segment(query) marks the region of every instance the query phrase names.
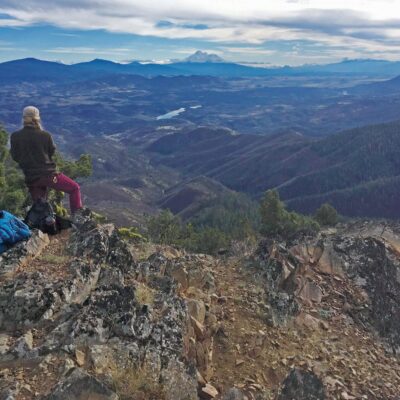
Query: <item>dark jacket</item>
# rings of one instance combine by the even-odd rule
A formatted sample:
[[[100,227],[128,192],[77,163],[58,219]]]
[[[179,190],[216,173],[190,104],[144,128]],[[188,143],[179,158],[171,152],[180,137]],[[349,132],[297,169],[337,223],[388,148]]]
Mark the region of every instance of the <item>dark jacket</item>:
[[[51,136],[48,132],[32,127],[27,126],[11,135],[11,156],[19,165],[23,171],[25,176],[25,181],[28,185],[41,178],[51,176],[56,172],[56,164],[52,159],[56,148]]]

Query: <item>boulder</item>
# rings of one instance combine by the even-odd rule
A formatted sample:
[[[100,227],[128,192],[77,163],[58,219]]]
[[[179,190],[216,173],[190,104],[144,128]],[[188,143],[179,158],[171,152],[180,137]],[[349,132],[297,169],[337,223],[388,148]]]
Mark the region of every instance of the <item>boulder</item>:
[[[95,264],[107,264],[108,267],[120,269],[124,273],[136,273],[138,268],[136,263],[130,251],[126,242],[121,239],[113,224],[98,225],[92,219],[86,219],[79,227],[75,229],[68,244],[68,249],[71,254],[82,259],[85,259]]]
[[[245,398],[243,392],[236,388],[231,388],[226,392],[222,398],[222,400],[244,400]]]
[[[187,298],[186,302],[188,309],[189,315],[195,319],[201,324],[204,324],[206,314],[206,310],[204,302],[202,300],[188,299]]]
[[[0,333],[0,356],[1,356],[7,353],[10,349],[10,341],[11,337],[9,335],[2,333]]]
[[[291,254],[284,245],[280,245],[273,243],[268,249],[268,253],[264,254],[260,252],[265,248],[260,245],[257,253],[259,256],[258,262],[262,272],[262,276],[266,285],[267,301],[268,305],[267,316],[267,322],[274,326],[277,325],[284,325],[288,324],[292,317],[297,315],[300,310],[300,304],[297,300],[295,294],[297,287],[296,272],[301,263]]]
[[[17,357],[21,358],[25,357],[32,351],[33,347],[33,336],[31,331],[27,331],[23,336],[19,338],[15,344],[14,349],[15,354],[16,353]]]
[[[210,384],[206,384],[201,390],[201,392],[200,397],[203,399],[213,399],[217,397],[219,393],[217,389],[212,385]]]
[[[291,371],[284,381],[277,400],[325,400],[327,397],[322,382],[314,373],[295,368],[291,370]]]
[[[334,243],[335,250],[342,260],[346,273],[356,284],[361,285],[366,294],[370,305],[357,312],[357,318],[377,330],[382,337],[389,343],[391,351],[400,355],[400,259],[396,249],[383,238],[369,237],[350,237],[337,237]]]
[[[13,281],[0,286],[0,328],[13,330],[19,328],[29,326],[40,321],[45,321],[52,320],[55,314],[67,306],[73,304],[82,304],[89,296],[96,285],[99,273],[99,267],[94,267],[84,262],[76,261],[70,267],[73,277],[66,279],[58,279],[52,282],[48,282],[42,272],[36,272],[28,276],[23,274],[19,276]]]
[[[283,291],[276,292],[270,291],[267,298],[268,303],[269,307],[267,309],[267,322],[273,326],[286,326],[291,322],[292,318],[298,315],[301,309],[301,305],[297,300],[294,295],[289,294]]]
[[[18,394],[18,390],[17,387],[11,388],[7,387],[9,388],[1,389],[0,390],[0,400],[16,400]],[[1,379],[0,381],[0,385],[3,383]]]
[[[92,376],[83,371],[82,369],[77,368],[71,370],[56,386],[51,393],[51,394],[46,397],[46,400],[85,400],[89,399],[96,400],[118,400],[119,396],[107,387],[101,382]]]
[[[201,340],[204,339],[205,331],[205,326],[195,319],[196,318],[190,317],[191,323],[197,340]]]
[[[309,329],[309,330],[314,331],[319,329],[321,321],[318,319],[307,313],[302,312],[296,317],[295,322],[296,326]]]
[[[195,368],[188,372],[186,367],[180,362],[176,360],[171,360],[167,368],[163,371],[162,376],[164,384],[165,400],[198,400],[197,391],[197,376]]]
[[[332,243],[328,242],[321,247],[322,253],[319,258],[318,262],[316,265],[316,269],[320,272],[332,275],[337,275],[343,277],[344,275],[343,265],[343,261],[340,257],[335,251],[333,247]]]
[[[6,252],[0,255],[0,278],[5,279],[13,276],[17,270],[27,264],[31,260],[39,256],[49,243],[49,238],[47,234],[45,234],[38,230],[34,230],[31,237],[26,241],[19,242]]]
[[[185,265],[181,262],[175,262],[174,260],[170,260],[167,264],[165,272],[167,276],[171,276],[173,278],[179,283],[180,287],[181,290],[185,290],[189,287],[188,280],[188,274]]]
[[[302,279],[301,281],[300,287],[296,292],[297,297],[298,297],[303,301],[309,304],[314,303],[318,304],[321,302],[323,293],[321,289],[317,284],[310,280],[306,279]]]

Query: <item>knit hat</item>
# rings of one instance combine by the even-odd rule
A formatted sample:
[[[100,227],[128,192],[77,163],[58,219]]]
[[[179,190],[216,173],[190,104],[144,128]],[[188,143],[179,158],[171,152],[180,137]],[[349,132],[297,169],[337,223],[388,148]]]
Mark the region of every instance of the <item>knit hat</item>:
[[[28,106],[23,109],[23,118],[25,119],[29,119],[40,120],[40,116],[39,109],[33,106]]]

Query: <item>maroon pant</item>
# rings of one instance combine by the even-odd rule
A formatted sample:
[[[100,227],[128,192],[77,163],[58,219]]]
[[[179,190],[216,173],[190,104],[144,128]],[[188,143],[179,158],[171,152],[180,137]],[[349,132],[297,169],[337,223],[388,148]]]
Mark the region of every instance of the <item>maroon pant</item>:
[[[64,192],[68,194],[69,196],[71,213],[73,214],[77,210],[82,208],[82,203],[81,199],[80,186],[74,181],[65,175],[60,173],[55,175],[51,177],[43,177],[28,185],[28,188],[31,195],[33,201],[40,199],[47,199],[47,193],[49,188]]]

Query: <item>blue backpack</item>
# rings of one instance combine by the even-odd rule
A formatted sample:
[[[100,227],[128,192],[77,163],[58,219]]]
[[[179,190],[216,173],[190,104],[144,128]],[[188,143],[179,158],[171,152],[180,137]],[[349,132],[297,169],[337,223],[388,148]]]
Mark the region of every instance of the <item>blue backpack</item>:
[[[19,241],[25,240],[31,236],[31,232],[28,226],[16,217],[10,213],[6,211],[0,211],[0,254],[2,253]]]

